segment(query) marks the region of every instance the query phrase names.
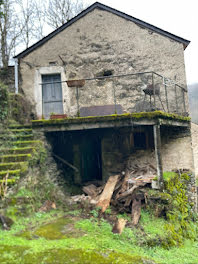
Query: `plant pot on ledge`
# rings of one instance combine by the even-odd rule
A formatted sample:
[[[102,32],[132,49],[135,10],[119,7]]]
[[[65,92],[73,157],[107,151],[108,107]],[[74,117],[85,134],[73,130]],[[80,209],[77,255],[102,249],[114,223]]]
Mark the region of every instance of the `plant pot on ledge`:
[[[67,118],[67,114],[51,114],[50,117],[50,119],[66,119]]]

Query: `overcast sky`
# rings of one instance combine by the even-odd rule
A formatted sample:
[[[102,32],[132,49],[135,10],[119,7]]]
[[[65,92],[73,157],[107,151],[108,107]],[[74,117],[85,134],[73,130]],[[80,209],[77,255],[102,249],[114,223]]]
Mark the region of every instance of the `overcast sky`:
[[[131,0],[98,0],[102,3],[126,13],[142,20],[176,35],[191,41],[191,42],[184,52],[185,56],[186,71],[187,79],[188,84],[198,83],[198,15],[197,0]],[[87,4],[91,4],[95,2],[91,0],[86,0]]]

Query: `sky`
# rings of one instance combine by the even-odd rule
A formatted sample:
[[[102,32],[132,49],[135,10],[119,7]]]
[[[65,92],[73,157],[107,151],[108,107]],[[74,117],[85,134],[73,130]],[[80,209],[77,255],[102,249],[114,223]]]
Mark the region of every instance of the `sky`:
[[[109,6],[151,24],[167,31],[178,36],[191,41],[191,42],[184,52],[185,56],[186,74],[188,84],[198,83],[198,15],[197,0],[131,0],[98,0],[99,2]],[[87,0],[85,2],[89,5],[97,1]]]

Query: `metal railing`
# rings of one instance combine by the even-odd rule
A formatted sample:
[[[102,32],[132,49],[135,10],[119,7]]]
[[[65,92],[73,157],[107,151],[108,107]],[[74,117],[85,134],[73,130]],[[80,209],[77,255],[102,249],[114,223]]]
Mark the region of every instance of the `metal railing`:
[[[118,109],[122,112],[147,112],[159,110],[169,113],[175,113],[184,116],[188,116],[188,111],[187,107],[188,103],[187,94],[187,89],[181,86],[177,83],[155,72],[138,72],[140,73],[114,75],[94,77],[95,78],[88,78],[77,80],[71,80],[66,82],[70,90],[70,107],[69,105],[68,115],[77,116],[81,116],[82,112],[82,109],[87,109],[87,113],[89,113],[89,108],[98,107],[113,106],[114,111],[112,113],[117,113]],[[49,83],[45,83],[44,85]]]

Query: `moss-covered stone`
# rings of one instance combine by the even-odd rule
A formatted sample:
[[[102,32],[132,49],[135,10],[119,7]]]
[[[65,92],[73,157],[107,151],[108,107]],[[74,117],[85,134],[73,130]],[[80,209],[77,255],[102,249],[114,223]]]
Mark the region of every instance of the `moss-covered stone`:
[[[1,153],[8,154],[25,154],[32,153],[35,149],[35,147],[16,147],[12,148],[7,148],[0,150],[3,152]]]
[[[7,175],[8,174],[10,176],[20,176],[21,170],[19,169],[15,170],[10,170],[0,171],[0,179]]]
[[[19,134],[15,135],[11,134],[1,134],[0,136],[0,140],[2,139],[13,140],[11,141],[18,140],[29,140],[33,139],[33,135],[28,134],[28,135]]]
[[[7,163],[0,163],[0,171],[4,170],[8,170],[21,169],[21,171],[25,171],[23,170],[27,171],[27,169],[28,163],[26,162],[9,162]]]
[[[20,162],[29,160],[32,156],[31,154],[10,154],[8,155],[4,155],[0,156],[0,162]]]
[[[17,128],[19,129],[10,129],[9,131],[13,133],[21,133],[28,134],[32,132],[32,129],[30,128],[21,128],[23,129]]]
[[[35,147],[42,143],[40,140],[25,140],[23,141],[22,140],[18,141],[10,142],[12,143],[10,144],[18,147],[23,147],[27,146],[25,147],[30,146],[28,147],[32,146],[36,146]]]
[[[105,253],[93,250],[76,249],[52,248],[48,250],[32,252],[29,247],[21,246],[10,246],[4,245],[6,246],[1,246],[0,250],[1,258],[1,263],[9,264],[19,264],[17,263],[26,264],[48,263],[51,264],[69,264],[73,263],[78,264],[134,264],[143,264],[155,263],[144,258],[137,256],[132,256],[121,253],[112,252],[110,251]]]

